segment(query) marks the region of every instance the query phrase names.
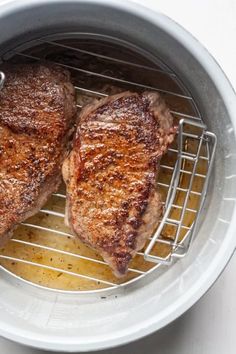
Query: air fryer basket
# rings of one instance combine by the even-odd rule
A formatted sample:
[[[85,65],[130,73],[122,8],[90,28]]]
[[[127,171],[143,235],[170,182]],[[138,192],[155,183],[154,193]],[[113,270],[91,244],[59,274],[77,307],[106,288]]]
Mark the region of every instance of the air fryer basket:
[[[0,284],[1,288],[0,303],[1,310],[0,329],[3,335],[24,343],[49,349],[81,351],[103,348],[127,342],[151,332],[170,322],[195,302],[209,287],[226,264],[235,247],[235,240],[233,236],[233,218],[236,190],[234,186],[235,170],[235,141],[233,113],[235,109],[235,99],[233,91],[222,73],[212,58],[195,40],[171,21],[159,14],[151,14],[146,10],[130,4],[112,2],[108,4],[101,1],[41,1],[40,5],[22,1],[3,6],[0,25],[5,30],[0,33],[0,55],[3,60],[17,61],[45,58],[66,66],[72,71],[74,83],[78,92],[78,109],[95,97],[99,97],[126,89],[136,90],[157,89],[163,93],[175,117],[187,130],[178,136],[185,138],[181,154],[176,141],[163,161],[159,181],[159,188],[164,190],[164,200],[172,197],[166,192],[178,189],[172,200],[176,210],[166,217],[165,224],[181,222],[177,239],[157,238],[158,250],[151,246],[139,254],[122,286],[119,285],[99,257],[71,238],[69,231],[64,229],[62,212],[64,207],[63,189],[58,192],[40,214],[20,227],[9,244],[0,254],[0,261],[5,270],[1,272]],[[188,229],[192,230],[203,202],[208,177],[210,182],[206,200],[198,224],[196,236],[187,255],[171,266],[157,266],[150,261],[171,260],[173,254],[180,258],[188,248],[189,241],[181,254],[176,247],[176,241],[191,240]],[[215,135],[219,138],[214,167],[211,172],[215,142]],[[49,292],[45,287],[63,290],[74,290],[70,293]],[[171,176],[175,173],[174,165],[179,171],[178,187]],[[184,205],[180,203],[183,192],[191,196]],[[22,281],[21,277],[38,285],[34,287]],[[185,157],[176,165],[177,155]],[[178,217],[179,209],[183,210],[183,217]],[[80,281],[71,281],[72,277],[77,277]],[[14,272],[18,277],[11,277]]]

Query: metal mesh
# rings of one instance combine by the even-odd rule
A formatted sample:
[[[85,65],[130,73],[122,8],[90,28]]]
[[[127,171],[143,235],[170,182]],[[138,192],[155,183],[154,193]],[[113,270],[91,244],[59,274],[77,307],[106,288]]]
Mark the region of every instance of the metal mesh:
[[[126,60],[126,52],[115,56],[108,54],[113,51],[108,46],[98,50],[93,44],[89,50],[83,49],[88,43],[78,42],[52,41],[48,39],[41,39],[33,43],[33,47],[22,52],[19,48],[7,53],[2,59],[14,61],[47,59],[67,68],[71,71],[75,88],[78,94],[77,99],[78,109],[95,99],[126,90],[156,90],[162,93],[175,119],[179,121],[179,131],[176,139],[162,160],[157,184],[165,207],[165,214],[154,235],[150,236],[144,249],[139,252],[131,264],[127,276],[121,280],[116,279],[107,265],[97,253],[81,243],[78,239],[73,236],[64,224],[65,196],[64,185],[52,196],[50,200],[38,214],[20,225],[5,248],[0,251],[0,262],[3,269],[21,279],[34,284],[52,289],[71,291],[90,291],[115,288],[129,284],[143,277],[164,263],[170,264],[175,257],[182,257],[186,254],[193,239],[205,197],[215,151],[216,139],[215,135],[207,130],[198,111],[194,101],[175,74],[161,62],[157,65],[148,62],[143,58],[132,57],[132,61]]]

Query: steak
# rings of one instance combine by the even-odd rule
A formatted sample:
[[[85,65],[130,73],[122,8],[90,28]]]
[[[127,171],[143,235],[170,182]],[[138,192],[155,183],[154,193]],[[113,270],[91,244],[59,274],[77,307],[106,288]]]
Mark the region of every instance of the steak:
[[[75,94],[74,89],[70,81],[70,73],[58,66],[40,63],[36,64],[4,65],[0,68],[5,74],[6,78],[3,88],[0,92],[0,247],[11,237],[14,229],[19,223],[36,213],[58,187],[61,182],[61,167],[68,149],[68,141],[71,134],[74,118],[76,113]]]
[[[169,144],[173,141],[176,129],[173,125],[173,119],[162,97],[157,92],[145,92],[141,94],[128,92],[124,92],[92,103],[83,109],[80,116],[73,149],[63,165],[63,175],[67,188],[66,222],[80,239],[99,252],[112,269],[117,277],[121,277],[127,272],[130,261],[140,249],[144,247],[146,240],[153,234],[163,212],[161,198],[157,190],[156,183],[158,171],[158,164],[162,156],[166,151]]]

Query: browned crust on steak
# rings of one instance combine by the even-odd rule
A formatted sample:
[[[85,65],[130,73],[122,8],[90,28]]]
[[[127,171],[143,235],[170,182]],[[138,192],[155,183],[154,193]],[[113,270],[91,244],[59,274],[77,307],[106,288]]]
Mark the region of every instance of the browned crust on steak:
[[[129,263],[138,251],[142,249],[147,239],[156,228],[162,212],[162,205],[156,187],[156,180],[158,169],[158,162],[168,146],[173,140],[176,130],[173,126],[173,119],[164,101],[158,93],[148,92],[141,94],[126,92],[103,99],[85,107],[81,113],[73,149],[63,165],[63,175],[67,188],[67,222],[80,239],[98,251],[112,268],[116,276],[120,277],[126,273]]]
[[[70,81],[70,75],[68,71],[56,66],[44,63],[40,64],[3,65],[0,69],[7,75],[4,87],[0,92],[0,247],[10,238],[15,227],[21,222],[38,211],[48,198],[58,187],[61,181],[61,165],[67,153],[68,142],[71,132],[73,121],[76,113],[75,94],[74,89]]]

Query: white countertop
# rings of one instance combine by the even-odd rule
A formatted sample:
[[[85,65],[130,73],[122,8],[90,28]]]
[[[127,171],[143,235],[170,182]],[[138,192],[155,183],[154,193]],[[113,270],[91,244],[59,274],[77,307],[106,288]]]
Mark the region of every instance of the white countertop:
[[[228,266],[216,283],[210,290],[196,305],[180,318],[170,325],[157,333],[135,343],[120,348],[98,353],[107,354],[134,354],[138,353],[155,354],[219,354],[223,353],[232,354],[236,354],[236,339],[235,328],[236,306],[235,296],[236,292],[236,255],[234,255]],[[227,75],[236,90],[236,0],[182,0],[176,1],[172,0],[134,0],[144,5],[160,11],[166,14],[187,29],[211,52]],[[19,345],[0,338],[0,354],[33,354],[46,353]]]

